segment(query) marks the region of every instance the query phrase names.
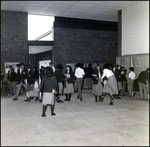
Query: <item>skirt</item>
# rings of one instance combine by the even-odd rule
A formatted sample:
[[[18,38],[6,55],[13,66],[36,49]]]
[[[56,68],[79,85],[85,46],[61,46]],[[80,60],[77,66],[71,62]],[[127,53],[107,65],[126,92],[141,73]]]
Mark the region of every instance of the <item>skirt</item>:
[[[54,94],[52,93],[47,92],[43,92],[43,102],[42,100],[43,104],[44,105],[45,105],[49,104],[54,105]]]
[[[63,86],[62,82],[59,82],[58,84],[58,88],[59,94],[62,94],[63,90]]]
[[[106,85],[104,85],[103,90],[104,93],[113,94],[118,94],[118,88],[116,79],[114,75],[109,77]]]
[[[73,83],[66,83],[66,87],[64,89],[64,94],[67,94],[74,93],[74,90]]]
[[[98,84],[93,84],[92,93],[93,94],[98,96],[102,95],[102,84],[100,80],[99,80]]]

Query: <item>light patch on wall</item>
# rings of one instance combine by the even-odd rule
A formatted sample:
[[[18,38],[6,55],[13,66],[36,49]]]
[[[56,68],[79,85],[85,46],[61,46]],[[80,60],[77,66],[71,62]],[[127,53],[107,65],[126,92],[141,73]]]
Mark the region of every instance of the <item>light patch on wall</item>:
[[[50,16],[36,15],[34,15],[28,14],[28,40],[33,40],[47,32],[53,29],[53,27],[54,17]],[[41,41],[53,41],[53,30],[51,34],[46,36],[39,40],[39,41],[43,40]]]

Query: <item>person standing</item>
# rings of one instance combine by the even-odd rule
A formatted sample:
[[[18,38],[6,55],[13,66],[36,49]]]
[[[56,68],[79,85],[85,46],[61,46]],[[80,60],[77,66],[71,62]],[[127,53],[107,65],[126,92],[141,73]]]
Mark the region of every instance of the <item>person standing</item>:
[[[81,68],[81,64],[79,63],[78,62],[77,67],[75,71],[75,74],[77,85],[78,92],[77,99],[81,99],[79,100],[82,101],[82,82],[85,75],[85,73],[83,69]]]
[[[138,82],[140,94],[140,99],[143,100],[143,99],[147,100],[148,98],[148,90],[147,89],[149,81],[149,68],[145,69],[147,70],[141,72],[138,77]],[[144,92],[144,97],[143,94],[143,90]]]
[[[134,92],[133,91],[133,83],[135,79],[136,76],[134,72],[134,68],[132,67],[130,67],[129,70],[129,76],[128,74],[129,78],[128,76],[129,80],[129,84],[128,82],[129,86],[129,97],[133,96]]]
[[[117,81],[118,91],[118,95],[116,97],[117,99],[121,99],[121,97],[119,97],[120,93],[122,89],[122,85],[121,74],[121,69],[120,65],[116,65],[116,68],[114,74],[115,72],[115,76]]]
[[[93,70],[92,65],[93,64],[89,63],[87,68],[86,69],[86,75],[85,79],[87,80],[87,84],[88,88],[92,88],[92,78]]]
[[[102,71],[99,65],[97,65],[93,72],[94,75],[96,76],[93,84],[92,94],[95,95],[95,102],[97,102],[97,98],[99,98],[100,102],[103,102],[102,93],[102,85],[101,81]]]
[[[71,99],[72,93],[74,93],[73,81],[74,77],[73,72],[71,66],[67,65],[66,68],[65,74],[64,75],[66,79],[65,82],[64,93],[66,97],[67,98],[63,101],[70,101]]]
[[[103,74],[101,78],[101,82],[105,82],[103,81],[106,76],[107,80],[107,82],[105,85],[104,84],[102,97],[103,99],[106,93],[110,95],[110,101],[109,105],[113,105],[114,98],[118,93],[117,81],[115,76],[112,70],[112,69],[109,64],[104,64],[103,67]]]
[[[18,100],[18,97],[21,89],[23,86],[26,90],[27,91],[28,91],[27,76],[27,72],[28,72],[26,68],[25,67],[24,63],[22,63],[19,65],[18,63],[18,67],[20,66],[20,69],[19,67],[17,71],[17,76],[16,80],[17,78],[17,83],[16,87],[17,87],[16,93],[13,99],[14,100]],[[27,100],[28,102],[29,100],[30,99],[26,99],[26,100],[23,100],[26,101]]]
[[[56,97],[56,101],[59,102],[63,102],[59,100],[61,98],[58,96],[63,95],[63,87],[64,77],[62,73],[63,67],[61,64],[57,64],[56,67],[55,74],[57,81]]]
[[[43,102],[42,100],[43,106],[42,117],[45,117],[46,115],[47,106],[50,106],[51,110],[51,114],[52,116],[57,114],[54,113],[55,97],[55,92],[53,91],[56,91],[57,83],[56,78],[53,72],[53,69],[50,67],[46,67],[45,75],[42,79],[41,81],[40,92],[40,96],[42,92],[43,94]]]
[[[122,85],[122,89],[120,93],[120,96],[125,96],[127,85],[127,81],[126,74],[127,70],[123,67],[121,67],[121,77]]]
[[[35,80],[34,82],[34,74],[32,70],[32,68],[30,64],[29,64],[27,65],[26,66],[28,71],[27,74],[27,79],[28,87],[28,91],[33,90]]]
[[[50,62],[49,65],[53,70],[54,73],[55,71],[55,67],[53,66],[53,62]]]
[[[34,76],[34,81],[37,81],[39,84],[39,72],[36,65],[35,67],[34,65],[34,74],[33,78]]]
[[[13,67],[10,65],[9,68],[10,70],[8,72],[8,79],[10,90],[10,94],[15,95],[16,91],[16,74]]]

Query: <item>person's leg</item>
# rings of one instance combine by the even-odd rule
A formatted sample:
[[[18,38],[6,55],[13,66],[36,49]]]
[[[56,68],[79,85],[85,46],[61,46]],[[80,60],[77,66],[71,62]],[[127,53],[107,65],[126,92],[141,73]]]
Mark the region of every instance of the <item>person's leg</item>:
[[[129,79],[129,96],[133,95],[132,94],[132,89],[131,85],[132,85],[131,79]]]
[[[97,100],[98,96],[96,94],[95,96],[95,102],[97,102]]]
[[[68,101],[68,94],[65,94],[66,99],[64,99],[64,101]]]
[[[45,114],[47,109],[47,105],[43,105],[42,115],[40,116],[45,117],[46,115]]]
[[[68,94],[68,101],[72,100],[71,99],[72,94],[70,94],[72,93]]]
[[[142,83],[138,82],[140,94],[140,99],[143,99],[143,94]]]
[[[13,95],[15,95],[16,91],[16,83],[17,82],[13,81],[13,86],[12,84],[13,90]]]
[[[110,101],[109,105],[113,105],[114,97],[114,95],[110,95]]]
[[[141,83],[143,84],[142,85],[144,92],[144,99],[147,100],[148,99],[148,95],[147,91],[146,84]]]
[[[82,77],[81,79],[77,79],[79,80],[78,85],[78,94],[81,102],[82,100],[82,88],[81,90],[82,86]]]
[[[120,93],[120,96],[125,96],[126,88],[126,81],[123,81],[122,86],[123,84],[123,87]]]
[[[17,84],[16,87],[17,88],[16,93],[14,96],[14,99],[12,100],[18,100],[18,97],[22,86],[21,82],[20,84]]]
[[[30,84],[24,84],[23,83],[23,87],[27,90],[25,91],[28,91],[29,87],[28,85]],[[32,98],[27,98],[23,101],[30,101],[31,99]]]

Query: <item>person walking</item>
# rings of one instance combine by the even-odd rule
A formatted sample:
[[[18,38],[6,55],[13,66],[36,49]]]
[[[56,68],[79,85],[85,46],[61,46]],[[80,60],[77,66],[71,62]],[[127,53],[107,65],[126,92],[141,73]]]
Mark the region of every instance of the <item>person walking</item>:
[[[85,75],[85,73],[83,69],[81,68],[81,64],[79,63],[78,62],[77,67],[75,71],[75,74],[77,85],[78,92],[77,99],[80,99],[81,102],[83,98],[82,97],[82,82]]]
[[[65,74],[64,75],[66,80],[65,81],[64,93],[66,97],[67,98],[63,101],[70,101],[71,99],[71,97],[74,92],[73,82],[74,76],[71,66],[67,65],[66,68]]]
[[[16,87],[17,87],[16,93],[13,99],[14,100],[18,100],[18,97],[21,89],[23,86],[26,90],[27,91],[28,91],[27,76],[27,72],[28,72],[26,68],[25,69],[25,65],[26,64],[22,63],[19,65],[20,64],[16,65],[19,67],[20,65],[20,68],[18,68],[17,73],[17,79],[16,77],[17,81]],[[28,99],[24,100],[25,101],[30,101],[30,99],[26,98]]]
[[[105,82],[103,81],[106,76],[107,80],[107,83],[104,85],[103,90],[102,98],[105,98],[103,97],[107,94],[105,93],[109,94],[110,98],[110,102],[109,105],[113,105],[114,98],[118,93],[117,81],[115,76],[112,70],[112,69],[109,64],[104,64],[103,67],[103,74],[101,78],[101,82]]]
[[[140,99],[143,100],[143,99],[147,100],[148,98],[148,90],[147,89],[149,81],[149,68],[145,69],[147,70],[141,72],[138,76],[138,82],[140,94]],[[143,90],[144,92],[144,97],[143,94]]]
[[[45,76],[44,75],[41,81],[40,92],[40,96],[42,92],[43,94],[43,100],[42,102],[43,104],[42,117],[45,117],[46,115],[47,106],[50,106],[51,110],[51,114],[52,116],[57,114],[54,113],[55,97],[55,93],[57,85],[56,77],[55,76],[53,72],[53,69],[50,67],[46,67]]]
[[[95,102],[99,102],[98,101],[97,99],[99,98],[99,101],[102,102],[103,102],[102,93],[102,85],[101,81],[102,71],[100,67],[100,65],[97,65],[93,72],[93,76],[95,76],[94,80],[93,78],[94,82],[93,85],[92,94],[95,95]]]
[[[35,82],[36,80],[39,84],[39,72],[36,65],[35,67],[34,65],[34,76],[33,77]]]

